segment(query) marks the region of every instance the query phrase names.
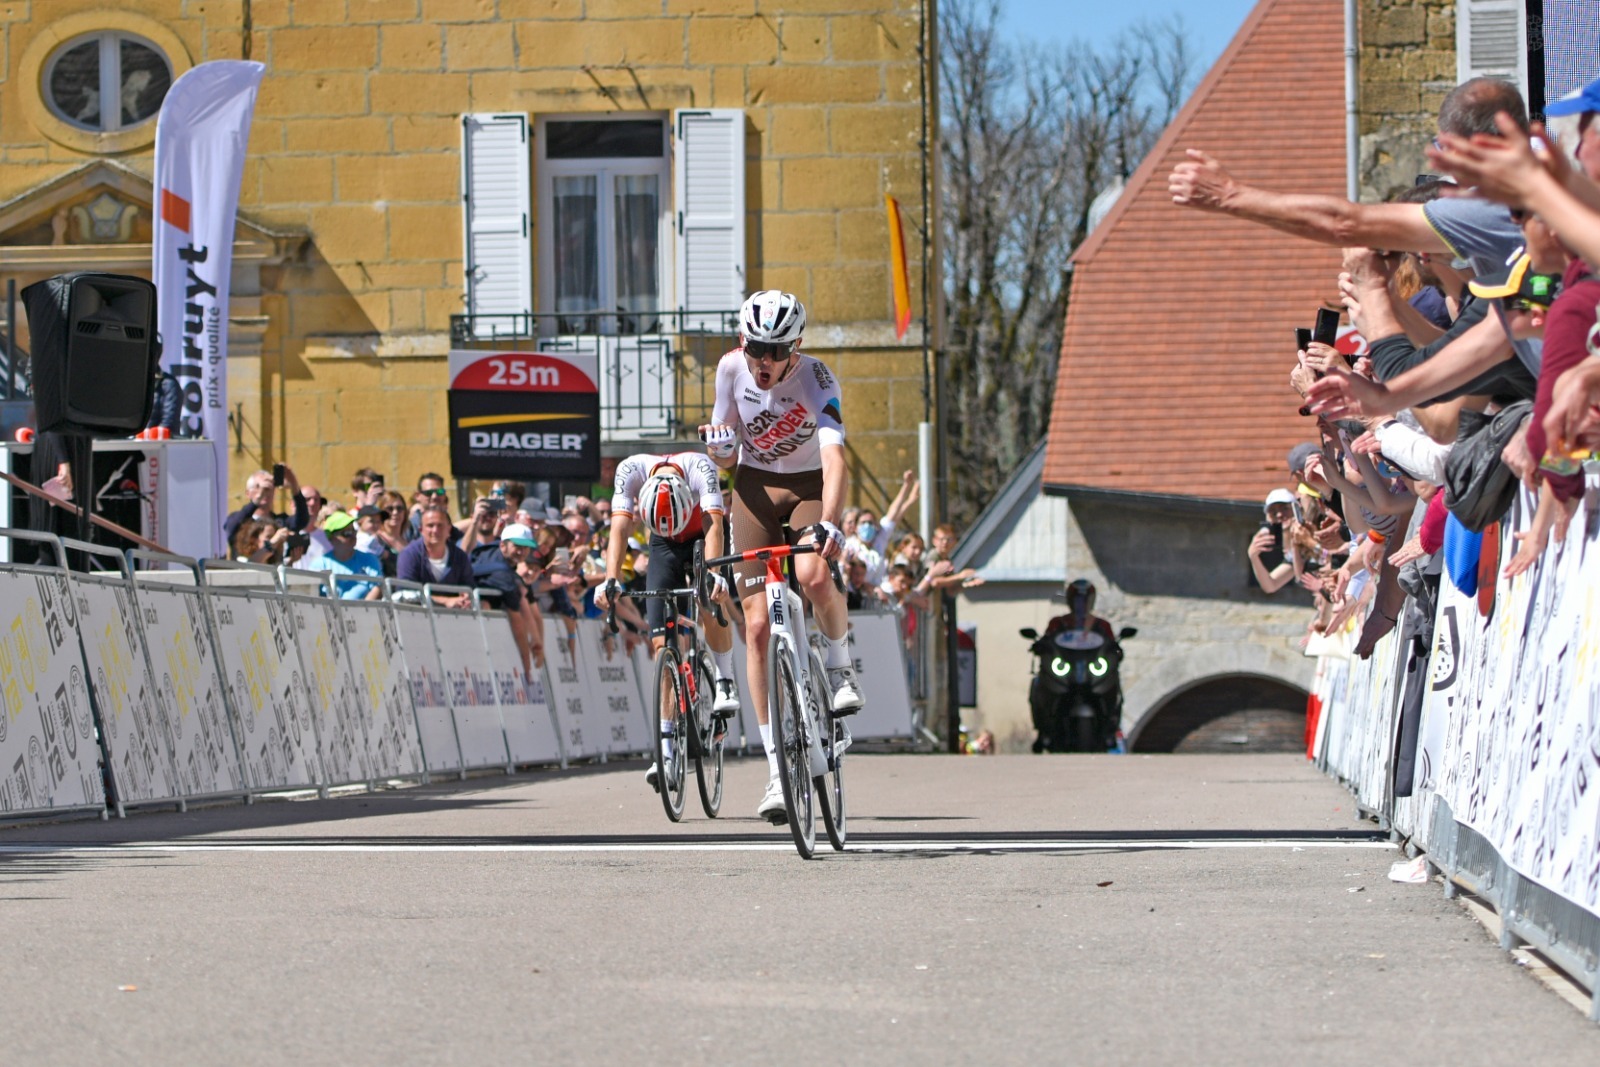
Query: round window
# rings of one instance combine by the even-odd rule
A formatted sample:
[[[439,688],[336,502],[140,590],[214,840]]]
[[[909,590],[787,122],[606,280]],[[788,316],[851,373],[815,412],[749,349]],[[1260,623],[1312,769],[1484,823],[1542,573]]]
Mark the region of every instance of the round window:
[[[171,64],[158,47],[142,37],[114,31],[81,36],[59,47],[46,64],[42,77],[45,102],[56,116],[74,127],[95,132],[113,132],[136,126],[155,117],[173,80]]]

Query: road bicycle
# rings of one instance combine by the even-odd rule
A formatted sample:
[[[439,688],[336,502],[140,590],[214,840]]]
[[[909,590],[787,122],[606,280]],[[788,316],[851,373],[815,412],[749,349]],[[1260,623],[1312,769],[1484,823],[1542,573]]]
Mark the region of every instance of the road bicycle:
[[[715,691],[711,655],[698,625],[697,606],[709,611],[721,623],[725,622],[720,608],[710,600],[709,581],[703,562],[703,544],[697,542],[694,549],[694,586],[680,589],[626,592],[619,594],[636,600],[659,599],[667,601],[667,639],[654,654],[652,696],[649,706],[660,723],[652,723],[656,744],[657,788],[669,820],[680,822],[685,808],[689,760],[693,760],[702,808],[710,819],[718,817],[723,792],[726,722],[712,712]],[[607,624],[612,635],[618,632],[614,600],[607,610]]]
[[[766,564],[765,592],[770,625],[767,666],[769,720],[779,760],[779,772],[788,823],[799,855],[813,859],[816,847],[816,814],[820,810],[828,842],[836,850],[844,850],[847,838],[846,807],[842,764],[851,742],[846,720],[833,718],[819,635],[810,635],[802,598],[789,584],[781,562],[786,558],[818,551],[815,544],[759,548],[703,561],[708,569],[749,560]],[[820,525],[812,530],[815,542],[828,535]],[[842,592],[842,575],[832,566],[833,579]]]

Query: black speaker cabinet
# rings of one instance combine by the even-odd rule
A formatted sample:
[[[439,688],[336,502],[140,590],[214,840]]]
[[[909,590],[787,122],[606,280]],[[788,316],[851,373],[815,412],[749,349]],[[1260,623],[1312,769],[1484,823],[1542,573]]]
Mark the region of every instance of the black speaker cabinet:
[[[156,334],[156,290],[152,282],[135,277],[87,272],[58,275],[22,289],[31,336],[32,380],[39,431],[126,437],[144,428],[150,412],[159,358]]]

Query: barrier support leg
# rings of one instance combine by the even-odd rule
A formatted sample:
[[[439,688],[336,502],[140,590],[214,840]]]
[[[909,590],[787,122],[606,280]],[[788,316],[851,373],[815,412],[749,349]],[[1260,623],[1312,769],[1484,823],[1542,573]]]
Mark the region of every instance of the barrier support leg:
[[[1600,1023],[1600,977],[1591,973],[1591,1002],[1588,1017],[1591,1022]]]
[[[1459,890],[1455,882],[1447,875],[1444,879],[1444,896],[1446,900],[1453,900],[1457,898]]]

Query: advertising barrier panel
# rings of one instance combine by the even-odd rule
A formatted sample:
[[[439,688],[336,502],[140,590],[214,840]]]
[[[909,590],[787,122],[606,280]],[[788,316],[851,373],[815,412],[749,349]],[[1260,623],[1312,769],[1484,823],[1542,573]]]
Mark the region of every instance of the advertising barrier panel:
[[[857,741],[911,738],[915,735],[907,674],[906,657],[900,634],[900,618],[890,613],[857,612],[850,615],[849,646],[864,700],[864,708],[849,720],[851,737]]]
[[[175,761],[183,798],[243,793],[246,788],[231,723],[225,713],[219,673],[200,591],[192,586],[181,586],[160,580],[163,572],[141,572],[135,594],[158,697],[171,728]]]
[[[477,611],[464,609],[433,608],[430,612],[448,699],[455,724],[462,763],[467,768],[505,766],[509,763],[506,740],[493,670],[484,641],[483,629]]]
[[[377,777],[409,777],[426,773],[412,691],[406,676],[406,663],[401,652],[395,612],[389,603],[340,602],[338,612],[344,618],[348,653],[358,698],[369,717],[368,737],[373,747],[374,771]]]
[[[426,607],[395,604],[393,608],[427,770],[431,774],[457,772],[463,767],[454,718],[451,713],[445,678],[433,632],[432,623]]]
[[[536,667],[531,677],[524,674],[520,656],[510,627],[496,612],[480,617],[497,685],[501,713],[510,760],[515,765],[531,765],[563,762],[563,754],[554,716],[548,699],[543,670]]]
[[[294,644],[288,608],[277,595],[211,588],[208,592],[218,649],[233,708],[247,785],[255,791],[318,785],[322,776],[308,689]]]
[[[64,572],[30,570],[0,572],[0,757],[0,812],[11,813],[104,806],[105,798],[88,690],[76,629],[78,622],[76,607],[68,596]]]
[[[291,595],[284,598],[305,682],[326,786],[369,782],[375,777],[373,760],[367,734],[367,715],[359,700],[345,647],[346,631],[333,600]]]
[[[100,715],[115,801],[120,806],[177,798],[183,793],[174,763],[171,732],[162,707],[156,700],[132,592],[124,580],[109,581],[91,576],[73,575],[72,583],[88,676]]]
[[[594,697],[588,686],[575,635],[569,633],[563,620],[546,618],[544,645],[549,698],[554,709],[565,756],[569,760],[602,754],[608,751],[602,730],[602,717],[594,705]]]
[[[654,747],[654,737],[645,730],[647,721],[640,693],[641,689],[632,659],[623,652],[621,637],[608,634],[601,619],[585,619],[578,622],[578,643],[584,678],[592,699],[591,705],[600,731],[599,742],[607,753],[615,755],[643,754]]]

